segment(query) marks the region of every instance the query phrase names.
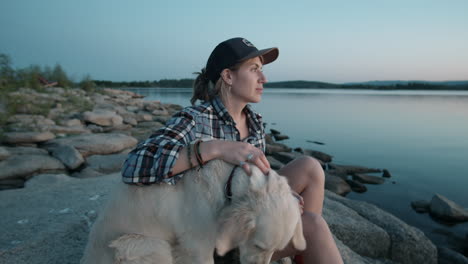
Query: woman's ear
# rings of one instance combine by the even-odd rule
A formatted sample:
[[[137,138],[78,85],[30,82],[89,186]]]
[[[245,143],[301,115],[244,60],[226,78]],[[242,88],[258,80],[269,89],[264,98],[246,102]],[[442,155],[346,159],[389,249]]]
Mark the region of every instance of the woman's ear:
[[[233,80],[231,79],[233,78],[232,71],[231,71],[228,69],[224,69],[221,73],[221,77],[226,84],[231,85],[232,85]]]

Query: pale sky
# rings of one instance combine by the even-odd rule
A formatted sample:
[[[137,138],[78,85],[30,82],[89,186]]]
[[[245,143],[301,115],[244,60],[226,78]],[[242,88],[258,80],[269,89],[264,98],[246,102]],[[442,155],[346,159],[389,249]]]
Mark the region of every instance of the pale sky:
[[[0,52],[10,55],[16,68],[34,64],[54,66],[58,62],[76,81],[89,73],[93,79],[120,81],[193,78],[192,72],[198,71],[204,66],[211,51],[219,42],[232,37],[245,37],[260,49],[275,46],[279,48],[280,55],[277,61],[263,68],[269,81],[302,80],[332,82],[336,83],[377,80],[468,80],[468,0],[400,0],[256,1],[252,0],[220,1],[99,0],[1,0],[0,5]]]

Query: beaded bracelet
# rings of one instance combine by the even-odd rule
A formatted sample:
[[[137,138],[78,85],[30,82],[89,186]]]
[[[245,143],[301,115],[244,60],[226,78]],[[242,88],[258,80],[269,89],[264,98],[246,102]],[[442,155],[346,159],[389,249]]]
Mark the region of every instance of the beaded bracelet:
[[[205,163],[202,158],[200,151],[200,143],[202,142],[201,140],[197,140],[194,144],[195,151],[195,155],[197,159],[198,165],[199,163],[200,168],[203,168],[203,166]]]
[[[190,167],[190,168],[194,167],[194,166],[191,159],[191,144],[190,142],[187,146],[187,151],[188,159]]]

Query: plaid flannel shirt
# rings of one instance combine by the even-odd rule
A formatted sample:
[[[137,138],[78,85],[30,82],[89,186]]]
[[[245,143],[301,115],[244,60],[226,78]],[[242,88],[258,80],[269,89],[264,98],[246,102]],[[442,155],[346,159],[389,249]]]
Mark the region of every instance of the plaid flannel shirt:
[[[182,148],[198,139],[205,141],[216,139],[234,141],[241,141],[239,132],[234,121],[218,96],[211,101],[199,105],[187,107],[177,113],[167,122],[165,127],[161,128],[130,152],[123,166],[122,170],[123,182],[130,184],[144,184],[161,183],[174,184],[183,177],[183,172],[173,176],[172,170]],[[249,104],[243,109],[247,117],[249,136],[243,140],[261,149],[265,152],[265,134],[261,115],[253,111]]]

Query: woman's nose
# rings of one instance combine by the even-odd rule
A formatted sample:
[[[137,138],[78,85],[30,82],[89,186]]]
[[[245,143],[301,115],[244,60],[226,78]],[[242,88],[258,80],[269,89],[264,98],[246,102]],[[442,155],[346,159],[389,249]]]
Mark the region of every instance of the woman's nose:
[[[266,83],[267,81],[265,74],[262,72],[260,72],[260,77],[259,82],[262,83]]]

